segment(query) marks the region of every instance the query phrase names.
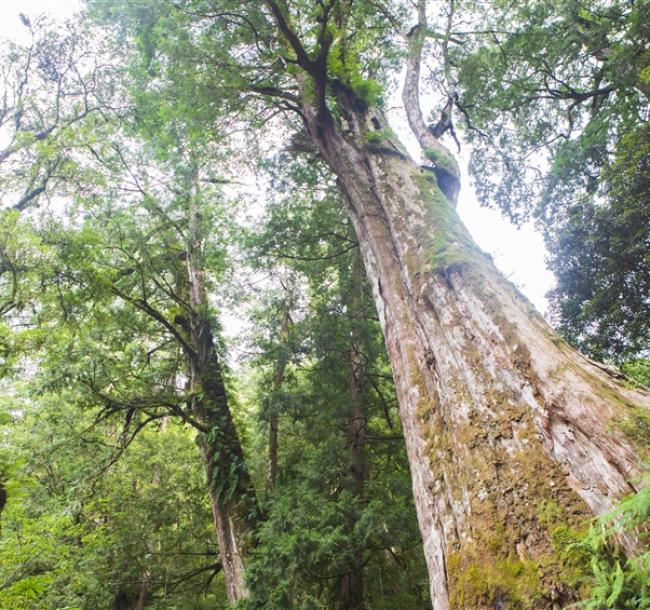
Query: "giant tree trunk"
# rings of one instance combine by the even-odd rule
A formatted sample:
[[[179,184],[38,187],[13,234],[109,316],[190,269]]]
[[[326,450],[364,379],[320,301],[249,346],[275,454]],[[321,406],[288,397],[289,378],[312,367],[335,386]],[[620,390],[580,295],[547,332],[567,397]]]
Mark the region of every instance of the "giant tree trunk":
[[[290,52],[297,90],[279,92],[291,109],[296,102],[307,132],[295,138],[296,149],[316,152],[335,174],[358,239],[371,283],[394,375],[435,610],[472,609],[556,608],[572,597],[571,574],[557,546],[592,513],[602,513],[640,485],[641,461],[648,452],[625,432],[650,416],[650,394],[625,388],[612,373],[586,359],[562,341],[474,244],[452,206],[459,188],[457,163],[438,139],[447,125],[426,126],[419,104],[420,62],[427,35],[442,37],[443,66],[451,109],[455,103],[453,73],[447,47],[453,22],[453,3],[449,3],[446,34],[427,26],[427,0],[413,0],[418,23],[401,34],[406,46],[403,100],[410,128],[432,165],[424,168],[411,159],[391,132],[382,113],[370,109],[356,57],[346,63],[345,39],[335,40],[335,29],[344,31],[349,13],[338,3],[330,4],[332,29],[327,8],[321,14],[322,25],[307,46],[281,2],[265,2]],[[333,69],[328,60],[335,52],[344,69]],[[638,544],[632,538],[622,541],[631,553]]]
[[[579,527],[586,515],[607,511],[617,500],[639,486],[641,452],[624,433],[621,424],[648,415],[649,394],[624,388],[611,373],[584,358],[561,339],[473,242],[449,201],[440,190],[433,170],[419,165],[402,152],[381,114],[372,112],[345,90],[339,96],[348,133],[344,136],[332,117],[317,105],[302,104],[307,128],[317,150],[336,175],[358,237],[393,368],[435,610],[462,608],[554,607],[572,596],[554,538],[559,526]],[[381,142],[366,135],[378,129]],[[628,550],[634,549],[634,540],[626,540]]]

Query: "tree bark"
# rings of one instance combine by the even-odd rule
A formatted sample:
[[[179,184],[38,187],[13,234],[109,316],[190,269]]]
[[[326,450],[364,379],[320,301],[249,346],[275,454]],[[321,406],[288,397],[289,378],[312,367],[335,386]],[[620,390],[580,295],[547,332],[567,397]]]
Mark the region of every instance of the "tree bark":
[[[404,154],[392,135],[385,135],[385,117],[361,104],[348,89],[339,86],[338,99],[346,126],[346,135],[331,116],[316,104],[303,102],[302,112],[315,147],[337,177],[356,231],[373,292],[394,373],[434,609],[473,608],[550,607],[573,596],[554,536],[559,526],[578,528],[589,514],[606,512],[618,499],[638,488],[642,450],[625,435],[621,424],[648,416],[649,393],[627,389],[607,370],[587,360],[561,339],[513,286],[502,277],[490,260],[474,243],[458,217],[450,200],[441,193],[433,168],[422,167]],[[369,144],[368,132],[381,129],[382,142]],[[627,550],[634,551],[635,540],[625,540]]]
[[[180,321],[189,339],[188,343],[192,350],[186,354],[188,363],[190,406],[194,416],[208,432],[199,434],[199,443],[207,476],[210,500],[218,542],[220,558],[229,602],[234,603],[247,596],[243,558],[247,546],[251,545],[254,528],[260,513],[255,490],[245,463],[243,451],[230,409],[220,359],[214,342],[209,305],[205,285],[202,251],[202,219],[196,193],[190,203],[188,228],[190,240],[185,277],[180,280],[186,287],[190,319]]]
[[[267,491],[271,493],[275,490],[277,479],[278,447],[279,435],[279,416],[275,413],[270,415],[269,422],[268,455]]]
[[[143,610],[146,606],[149,594],[150,582],[149,574],[147,570],[143,570],[140,577],[141,579],[138,589],[138,593],[131,610]]]
[[[243,556],[253,531],[258,510],[255,492],[244,459],[244,455],[230,410],[219,359],[217,355],[204,300],[200,303],[193,301],[191,305],[195,308],[190,325],[191,344],[197,351],[189,360],[191,408],[196,419],[210,431],[206,434],[201,432],[199,443],[207,476],[210,499],[218,541],[220,557],[229,601],[233,603],[246,596]]]

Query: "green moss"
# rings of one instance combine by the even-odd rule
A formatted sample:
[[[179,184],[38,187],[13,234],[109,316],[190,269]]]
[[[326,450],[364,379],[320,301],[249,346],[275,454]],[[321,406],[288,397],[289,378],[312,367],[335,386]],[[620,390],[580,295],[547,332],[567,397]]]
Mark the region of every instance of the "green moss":
[[[428,422],[431,418],[432,414],[432,405],[428,400],[424,399],[419,399],[416,410],[416,414],[419,419],[424,422]]]
[[[310,103],[314,103],[316,100],[316,95],[315,84],[312,79],[305,79],[304,85],[303,85],[301,93],[303,98],[305,102]]]
[[[504,526],[494,528],[490,534],[462,554],[454,551],[448,555],[447,565],[450,582],[451,607],[459,610],[470,607],[495,607],[498,602],[505,603],[509,609],[528,610],[550,606],[559,599],[575,599],[585,580],[589,565],[588,558],[580,544],[587,532],[578,532],[567,525],[556,525],[551,533],[554,549],[532,559],[522,559],[512,551],[508,553],[514,532],[509,532]]]
[[[640,407],[627,406],[628,413],[626,418],[617,422],[616,423],[619,429],[623,431],[627,438],[637,446],[646,450],[650,450],[650,414],[647,410]]]
[[[515,557],[510,557],[492,562],[477,561],[468,563],[462,561],[458,554],[452,554],[448,559],[448,571],[454,575],[450,607],[460,609],[486,606],[495,607],[498,602],[506,602],[509,609],[526,609],[538,607],[540,600],[544,598],[544,589],[539,564],[534,561],[523,561]]]
[[[582,543],[588,534],[591,521],[588,517],[580,519],[578,524],[575,519],[572,520],[566,509],[553,500],[545,500],[540,503],[539,512],[539,522],[546,527],[549,535],[554,556],[558,559],[562,568],[560,572],[563,582],[574,589],[578,589],[589,571],[589,558]]]
[[[640,81],[645,84],[650,84],[650,66],[646,66],[640,73]]]
[[[399,138],[386,122],[381,129],[375,129],[371,127],[365,132],[363,137],[365,142],[375,147],[380,147],[383,152],[399,153],[406,158],[410,155],[401,142]],[[384,186],[385,189],[390,187]]]
[[[436,167],[440,167],[452,173],[456,173],[457,169],[457,163],[454,157],[442,150],[434,148],[425,148],[423,152],[426,158],[430,160]]]
[[[376,131],[369,131],[364,134],[364,140],[371,144],[379,144],[384,140],[385,136],[383,130],[378,130]]]
[[[502,552],[506,543],[507,535],[506,527],[502,521],[498,521],[495,526],[493,531],[486,541],[486,545],[489,550],[494,553],[498,553]]]
[[[522,610],[563,605],[577,600],[589,571],[589,563],[581,544],[587,533],[591,517],[580,499],[562,485],[561,478],[545,455],[526,452],[511,457],[518,466],[511,470],[503,467],[499,472],[499,489],[515,489],[510,501],[499,508],[499,497],[475,506],[472,533],[474,540],[448,552],[448,571],[450,586],[451,607],[457,609],[499,607]]]
[[[390,126],[389,124],[384,124],[383,131],[385,132],[388,139],[402,150],[408,155],[407,151],[403,146],[399,137]]]
[[[413,173],[413,179],[419,189],[421,199],[426,206],[427,218],[425,225],[425,233],[418,236],[420,244],[426,248],[426,259],[430,270],[441,270],[472,262],[478,250],[464,227],[453,206],[438,187],[434,175],[428,172]]]
[[[542,525],[551,526],[559,520],[563,518],[565,511],[555,500],[542,500],[539,505],[538,513],[539,521]]]

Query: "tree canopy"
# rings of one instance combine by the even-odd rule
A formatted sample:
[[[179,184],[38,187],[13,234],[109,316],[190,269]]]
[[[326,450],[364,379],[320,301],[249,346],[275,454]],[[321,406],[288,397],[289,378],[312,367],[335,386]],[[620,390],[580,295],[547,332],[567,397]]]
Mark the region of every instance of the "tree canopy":
[[[31,42],[5,46],[0,162],[0,609],[137,610],[161,608],[522,610],[545,607],[646,608],[650,599],[648,554],[650,399],[648,392],[648,145],[647,2],[511,2],[364,0],[89,1],[74,21],[61,27],[23,15]],[[621,363],[623,372],[584,357],[553,331],[477,247],[455,211],[461,177],[454,150],[470,146],[470,167],[479,196],[518,222],[533,217],[544,231],[558,285],[551,296],[553,321],[564,337],[594,358]],[[421,149],[415,159],[400,141],[394,127],[408,127]]]
[[[645,16],[650,8],[646,2],[601,2],[583,3],[572,1],[552,3],[521,2],[514,8],[498,1],[482,12],[481,31],[459,40],[455,57],[460,93],[457,106],[473,150],[470,165],[477,193],[486,204],[497,206],[516,221],[533,217],[544,232],[549,250],[549,263],[558,281],[551,295],[553,318],[565,335],[597,358],[623,359],[648,353],[648,249],[649,243],[647,171],[650,56],[646,45],[650,34]]]

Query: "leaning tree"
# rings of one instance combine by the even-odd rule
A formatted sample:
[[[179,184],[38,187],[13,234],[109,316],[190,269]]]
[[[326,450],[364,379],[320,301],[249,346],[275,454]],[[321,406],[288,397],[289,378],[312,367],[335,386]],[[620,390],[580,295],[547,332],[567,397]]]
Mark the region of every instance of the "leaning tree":
[[[210,119],[260,133],[265,127],[282,128],[293,149],[330,169],[355,229],[376,303],[394,373],[435,610],[474,608],[555,607],[572,598],[571,573],[555,537],[559,524],[578,529],[590,514],[607,512],[620,497],[638,489],[646,446],[625,434],[632,423],[648,421],[650,398],[645,390],[633,390],[621,383],[617,374],[584,358],[561,340],[475,244],[454,211],[460,185],[458,164],[440,138],[453,130],[450,117],[456,94],[450,52],[460,5],[396,0],[219,0],[179,0],[175,2],[100,2],[95,8],[129,44],[124,45],[132,64],[134,102],[137,106],[148,93],[167,96],[190,117],[202,113],[206,132],[214,128]],[[423,163],[409,155],[390,128],[387,120],[388,88],[403,74],[402,100],[409,127],[422,149]],[[421,67],[440,59],[438,71],[445,93],[439,120],[428,126],[420,106]],[[621,542],[633,554],[639,544],[632,535]],[[248,149],[251,162],[259,151]]]

